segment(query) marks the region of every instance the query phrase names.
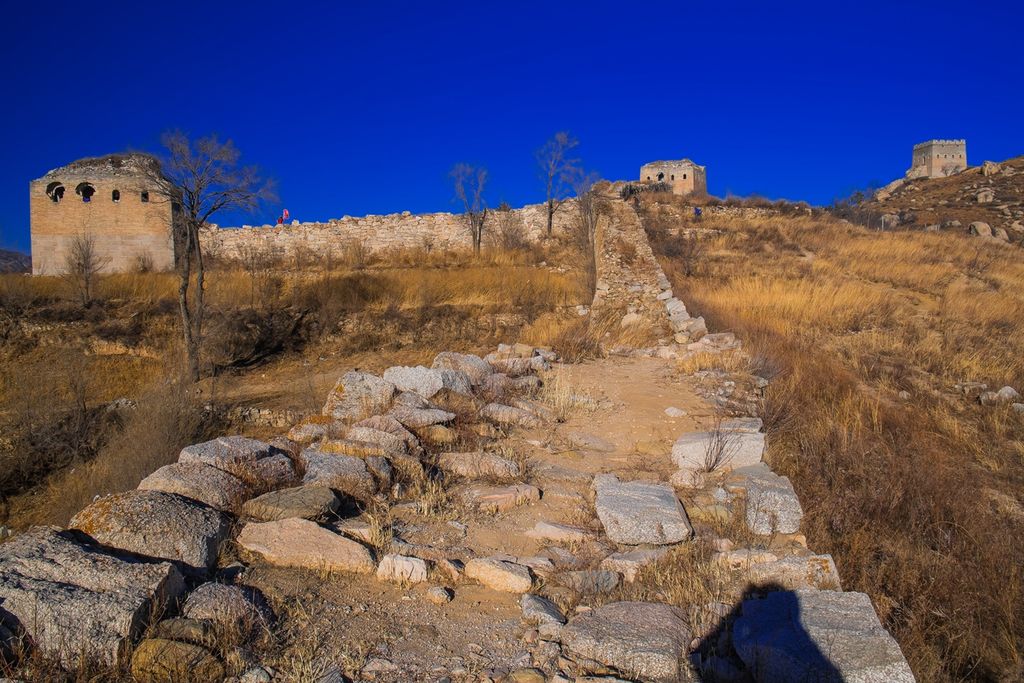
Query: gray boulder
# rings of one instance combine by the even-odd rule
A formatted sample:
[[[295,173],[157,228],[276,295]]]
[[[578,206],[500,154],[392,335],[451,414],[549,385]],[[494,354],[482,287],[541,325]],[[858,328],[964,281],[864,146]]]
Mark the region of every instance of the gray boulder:
[[[191,572],[204,573],[212,567],[216,561],[221,544],[226,540],[229,528],[229,518],[220,512],[182,496],[155,491],[136,490],[105,497],[94,502],[72,518],[69,526],[80,530],[105,545],[150,557],[175,561]]]
[[[351,456],[330,454],[314,449],[307,448],[299,455],[305,466],[305,473],[301,484],[311,486],[322,486],[343,492],[361,500],[368,500],[376,491],[375,481],[364,460]]]
[[[401,391],[409,391],[428,399],[444,389],[463,394],[471,394],[471,382],[469,376],[461,370],[427,368],[423,366],[408,367],[404,366],[396,366],[387,369],[383,376],[385,380],[391,382]]]
[[[417,408],[401,405],[395,405],[388,414],[408,429],[417,429],[450,422],[455,419],[456,415],[450,412],[433,408]]]
[[[186,462],[167,465],[158,469],[139,483],[138,489],[158,491],[177,494],[195,500],[222,511],[234,510],[252,494],[251,487],[234,475],[201,462]]]
[[[520,468],[518,464],[494,454],[482,452],[465,452],[463,453],[442,453],[438,455],[437,465],[444,472],[458,476],[473,479],[487,477],[502,481],[510,481],[520,476]]]
[[[385,412],[391,404],[397,389],[393,384],[372,374],[352,371],[345,374],[338,382],[330,393],[323,409],[323,414],[338,420],[357,420],[367,415]]]
[[[992,237],[992,231],[991,226],[986,222],[977,221],[970,223],[968,230],[969,234],[977,236],[983,236]]]
[[[124,654],[131,641],[144,630],[154,605],[176,601],[185,591],[184,580],[179,571],[169,562],[147,563],[121,556],[77,538],[73,533],[47,527],[37,527],[0,545],[0,598],[5,621],[23,630],[38,650],[61,661],[67,666],[73,666],[82,655],[113,665]]]
[[[839,683],[913,683],[915,679],[897,643],[882,626],[866,594],[804,589],[771,593],[763,598],[744,601],[739,616],[732,627],[732,640],[736,651],[757,683],[770,683],[808,680]]]
[[[490,422],[503,427],[517,426],[526,427],[535,427],[541,425],[541,420],[534,414],[521,408],[495,403],[489,403],[480,410],[480,416]]]
[[[441,370],[455,370],[466,374],[473,386],[480,386],[493,371],[489,363],[478,356],[470,354],[464,354],[453,352],[441,352],[434,358],[431,368]]]
[[[520,598],[520,604],[524,621],[532,625],[549,625],[553,624],[560,625],[566,623],[566,619],[562,612],[554,603],[547,599],[537,595],[526,593]]]
[[[406,442],[401,436],[369,426],[353,426],[346,432],[346,439],[372,444],[380,447],[389,455],[406,455],[408,451],[408,446]]]
[[[747,429],[728,429],[725,422],[719,430],[685,433],[679,437],[672,447],[672,460],[676,466],[689,472],[712,470],[730,470],[760,462],[765,449],[765,434],[757,432],[752,432]]]
[[[375,415],[358,422],[353,425],[353,427],[366,427],[384,432],[399,437],[404,443],[407,452],[413,455],[421,455],[423,450],[418,438],[410,431],[403,426],[397,419],[390,415]]]
[[[802,515],[802,507],[789,479],[774,473],[763,463],[738,469],[733,473],[740,477],[742,482],[738,487],[746,489],[746,522],[751,531],[760,535],[768,535],[774,533],[790,534],[799,532]]]
[[[294,517],[322,521],[330,518],[340,509],[341,499],[329,488],[324,486],[308,485],[272,491],[246,502],[243,508],[246,515],[260,521],[274,521]]]
[[[182,608],[182,613],[186,618],[213,623],[225,628],[239,628],[247,632],[261,626],[268,626],[273,618],[273,614],[263,595],[257,590],[251,587],[208,582],[197,587],[187,598]]]
[[[681,680],[683,663],[691,638],[682,614],[678,609],[664,604],[636,602],[616,602],[605,605],[572,620],[561,632],[563,651],[569,657],[586,666],[590,662],[597,662],[632,679],[662,683],[676,683]]]
[[[614,475],[599,475],[594,478],[593,486],[596,493],[596,504],[597,514],[609,539],[617,543],[632,545],[648,544],[663,545],[677,543],[692,537],[693,531],[685,512],[671,487],[665,485],[640,482],[620,482]]]
[[[184,447],[179,455],[178,463],[203,463],[229,472],[236,467],[249,465],[260,459],[268,457],[273,454],[273,449],[268,443],[242,436],[226,436]]]

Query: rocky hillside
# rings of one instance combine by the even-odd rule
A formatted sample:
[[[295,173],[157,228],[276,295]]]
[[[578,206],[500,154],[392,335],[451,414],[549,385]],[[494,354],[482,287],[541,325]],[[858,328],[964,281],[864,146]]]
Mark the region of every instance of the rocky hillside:
[[[19,252],[10,250],[0,249],[0,273],[21,273],[30,272],[31,268],[31,259],[29,255]]]
[[[185,447],[176,461],[146,476],[137,489],[98,498],[72,519],[67,530],[36,526],[0,546],[0,598],[5,608],[1,636],[13,652],[28,650],[16,673],[23,680],[61,680],[57,667],[94,672],[93,680],[172,681],[470,681],[507,682],[632,681],[915,680],[897,643],[884,629],[867,594],[843,591],[833,559],[809,549],[801,528],[805,511],[790,482],[767,463],[765,424],[754,416],[769,380],[743,371],[684,374],[680,362],[743,352],[732,333],[710,334],[673,294],[636,217],[623,206],[613,206],[600,230],[595,303],[619,327],[655,325],[659,341],[582,365],[563,364],[551,349],[506,344],[485,357],[442,351],[429,367],[392,366],[379,375],[351,370],[338,381],[320,415],[267,442],[231,435]]]
[[[926,179],[901,179],[887,185],[876,193],[873,199],[860,206],[871,214],[880,214],[885,227],[914,227],[930,229],[957,229],[968,230],[972,223],[980,222],[988,225],[996,236],[1016,242],[1024,240],[1024,155],[998,163],[988,162],[950,177]]]

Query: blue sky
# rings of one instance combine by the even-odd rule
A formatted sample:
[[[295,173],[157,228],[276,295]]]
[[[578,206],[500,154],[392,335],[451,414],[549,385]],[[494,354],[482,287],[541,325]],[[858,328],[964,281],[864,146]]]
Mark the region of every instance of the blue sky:
[[[254,217],[223,216],[221,224],[270,221],[283,204],[299,220],[410,210],[416,212],[455,209],[446,171],[459,160],[486,165],[490,171],[488,202],[528,203],[543,199],[532,152],[557,130],[570,130],[581,142],[579,153],[587,167],[610,179],[632,178],[647,160],[687,157],[707,166],[709,190],[716,195],[756,193],[823,203],[873,182],[887,182],[908,168],[913,143],[935,137],[965,137],[970,163],[1024,154],[1024,2],[951,3],[540,2],[494,3],[191,3],[9,3],[0,24],[3,100],[0,121],[0,246],[28,251],[28,181],[75,158],[131,149],[158,150],[160,132],[177,127],[196,135],[217,132],[234,140],[247,160],[277,180],[281,203]]]

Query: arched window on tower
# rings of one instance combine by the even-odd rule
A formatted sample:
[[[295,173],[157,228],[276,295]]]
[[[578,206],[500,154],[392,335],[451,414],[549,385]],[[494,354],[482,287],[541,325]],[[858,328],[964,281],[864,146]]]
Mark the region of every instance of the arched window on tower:
[[[114,203],[118,203],[120,201],[121,195],[119,190],[115,188],[112,192],[112,200]]]
[[[55,203],[59,203],[63,198],[65,191],[64,186],[59,182],[50,182],[46,188],[46,195]]]
[[[148,191],[142,191],[140,195],[140,198],[143,203],[148,203],[150,199]]]
[[[657,180],[660,182],[664,180],[664,175],[666,175],[662,172],[659,172],[657,176]]]
[[[89,182],[81,182],[75,189],[76,194],[82,197],[82,201],[86,203],[91,202],[92,197],[95,193],[95,189]]]

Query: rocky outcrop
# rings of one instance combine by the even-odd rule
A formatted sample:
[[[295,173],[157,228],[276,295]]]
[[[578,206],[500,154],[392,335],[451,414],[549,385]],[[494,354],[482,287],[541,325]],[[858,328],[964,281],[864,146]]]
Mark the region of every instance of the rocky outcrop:
[[[897,643],[882,627],[867,595],[832,591],[799,590],[769,593],[765,598],[743,601],[740,615],[732,629],[732,640],[737,653],[758,682],[810,680],[855,683],[912,683],[915,679]]]
[[[182,496],[155,491],[141,491],[137,490],[108,496],[93,503],[72,518],[69,526],[84,532],[102,544],[148,557],[174,561],[190,573],[205,573],[215,564],[221,545],[227,537],[229,521],[225,514]]]
[[[202,462],[183,462],[170,464],[160,468],[142,480],[138,487],[141,490],[149,490],[177,494],[205,504],[218,510],[225,511],[234,510],[252,494],[251,487],[234,475]]]
[[[174,603],[185,590],[183,578],[175,566],[167,562],[145,563],[97,546],[69,532],[39,526],[0,546],[0,604],[4,621],[26,634],[39,651],[73,667],[82,656],[110,664],[116,662],[145,627],[154,608]]]
[[[596,508],[598,517],[603,525],[608,538],[615,542],[630,545],[650,544],[661,545],[677,543],[690,538],[693,532],[684,509],[672,489],[666,485],[637,482],[620,482],[614,475],[600,475],[594,478],[593,487],[596,494]]]
[[[372,573],[376,568],[371,554],[367,548],[356,542],[322,527],[311,521],[295,518],[280,521],[245,524],[236,541],[240,547],[272,565],[307,569],[317,571],[334,571],[354,573]]]
[[[683,615],[676,608],[663,604],[636,602],[616,602],[598,608],[574,619],[560,631],[565,654],[581,663],[586,668],[589,662],[596,662],[632,679],[665,683],[675,683],[682,679],[683,667],[690,637]]]

